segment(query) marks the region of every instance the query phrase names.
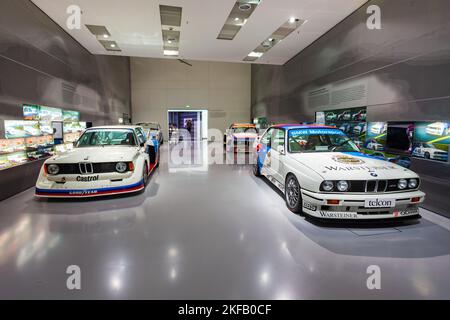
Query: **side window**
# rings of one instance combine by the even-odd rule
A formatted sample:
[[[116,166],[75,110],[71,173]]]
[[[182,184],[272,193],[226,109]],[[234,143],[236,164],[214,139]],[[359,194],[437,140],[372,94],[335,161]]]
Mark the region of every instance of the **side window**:
[[[273,129],[269,129],[263,136],[260,141],[261,143],[266,145],[270,145],[272,135]]]
[[[141,128],[137,128],[136,131],[137,136],[139,141],[139,144],[145,143],[146,141],[145,135],[142,131]]]
[[[279,146],[285,146],[285,131],[281,129],[274,129],[272,133],[272,138],[271,147],[276,149]]]

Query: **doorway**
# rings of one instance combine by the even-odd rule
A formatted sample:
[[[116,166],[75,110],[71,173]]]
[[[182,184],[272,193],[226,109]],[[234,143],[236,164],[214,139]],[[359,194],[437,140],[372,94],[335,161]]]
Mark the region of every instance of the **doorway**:
[[[168,110],[168,119],[169,137],[169,141],[175,139],[179,140],[186,139],[193,141],[208,140],[208,110]]]

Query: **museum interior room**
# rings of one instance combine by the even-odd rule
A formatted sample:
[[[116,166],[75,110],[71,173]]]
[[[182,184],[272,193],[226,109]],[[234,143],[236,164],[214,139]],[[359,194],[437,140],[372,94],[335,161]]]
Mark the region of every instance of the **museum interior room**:
[[[0,300],[44,300],[141,300],[433,300],[450,299],[450,12],[449,0],[0,0]],[[253,307],[244,312],[262,315],[271,311]]]

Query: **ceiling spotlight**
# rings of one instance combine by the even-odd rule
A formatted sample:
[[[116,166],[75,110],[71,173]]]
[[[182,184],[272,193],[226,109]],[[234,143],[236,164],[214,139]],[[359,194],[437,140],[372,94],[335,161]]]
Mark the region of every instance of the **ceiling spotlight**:
[[[234,21],[239,21],[239,18],[237,16],[235,19],[234,17]]]
[[[259,58],[264,54],[261,52],[255,52],[253,51],[248,54],[249,57],[254,57]]]
[[[104,38],[106,39],[110,37],[109,36],[108,34],[104,34],[103,37]]]
[[[171,44],[172,42],[172,40],[168,40],[168,43]]]
[[[268,41],[270,41],[270,42],[274,40],[273,38],[269,38]]]
[[[113,48],[115,48],[117,46],[114,44],[109,45]]]
[[[297,19],[293,17],[292,16],[289,20],[289,23],[293,23],[297,21]]]

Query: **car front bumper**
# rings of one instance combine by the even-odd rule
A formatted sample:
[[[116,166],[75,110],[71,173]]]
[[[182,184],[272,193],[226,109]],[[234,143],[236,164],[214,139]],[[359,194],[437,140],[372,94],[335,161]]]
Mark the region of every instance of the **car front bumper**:
[[[65,181],[59,176],[49,176],[41,172],[37,182],[36,181],[35,196],[49,198],[86,198],[120,194],[137,192],[145,188],[144,182],[141,175],[136,172],[129,174],[98,174],[99,180],[86,182],[76,181],[76,177],[80,175],[65,175]]]
[[[394,193],[370,194],[371,193],[361,194],[331,194],[319,193],[303,190],[302,189],[303,207],[303,211],[307,214],[316,218],[344,220],[368,220],[391,219],[419,216],[419,205],[425,200],[425,193],[418,191],[413,191]],[[395,207],[390,207],[368,208],[364,206],[366,200],[395,200]],[[327,200],[338,200],[339,204],[329,204]],[[413,202],[413,198],[420,199],[417,201]]]

